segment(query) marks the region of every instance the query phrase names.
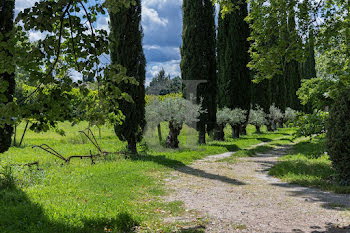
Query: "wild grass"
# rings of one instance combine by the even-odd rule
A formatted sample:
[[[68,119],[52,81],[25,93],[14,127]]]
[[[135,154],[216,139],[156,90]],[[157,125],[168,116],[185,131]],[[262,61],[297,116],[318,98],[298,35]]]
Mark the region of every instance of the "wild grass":
[[[252,125],[248,129],[248,134],[240,139],[232,139],[228,128],[225,142],[217,142],[208,137],[208,144],[201,146],[197,145],[197,133],[189,127],[185,127],[180,136],[180,149],[176,150],[167,149],[159,145],[158,138],[155,130],[149,130],[146,134],[144,142],[138,145],[140,155],[131,159],[116,155],[110,155],[105,159],[98,159],[93,166],[89,160],[74,160],[67,166],[63,161],[39,149],[31,149],[35,145],[47,144],[66,157],[74,155],[86,155],[97,152],[96,148],[77,132],[86,128],[88,124],[84,123],[72,126],[68,123],[62,123],[59,127],[65,131],[65,136],[61,136],[53,131],[38,134],[30,131],[26,135],[22,147],[13,147],[7,152],[0,155],[2,171],[0,175],[0,232],[5,233],[73,232],[130,232],[137,228],[142,232],[156,232],[160,229],[164,232],[172,232],[177,226],[163,223],[163,219],[167,217],[181,215],[184,211],[181,201],[167,203],[163,199],[167,192],[164,183],[164,179],[169,176],[171,171],[181,166],[185,166],[196,160],[209,155],[244,149],[259,143],[290,135],[295,129],[282,129],[273,133],[255,134]],[[92,129],[102,149],[111,152],[124,150],[126,144],[118,140],[115,135],[112,127],[102,127],[101,132],[101,139],[98,138],[98,128]],[[39,161],[41,170],[31,167],[13,166],[12,170],[3,170],[8,166]],[[168,131],[166,124],[162,124],[163,141]],[[24,126],[20,125],[17,131],[20,136]]]
[[[318,138],[311,141],[304,141],[296,144],[288,155],[281,158],[281,162],[275,165],[269,172],[270,175],[277,177],[287,182],[310,187],[315,187],[327,191],[331,191],[337,193],[350,193],[350,186],[341,186],[336,183],[334,178],[335,174],[328,156],[325,152],[324,138]]]

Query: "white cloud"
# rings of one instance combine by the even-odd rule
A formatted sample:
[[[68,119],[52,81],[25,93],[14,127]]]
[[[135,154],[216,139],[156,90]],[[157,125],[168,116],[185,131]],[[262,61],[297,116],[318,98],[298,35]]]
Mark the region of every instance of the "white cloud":
[[[148,63],[147,77],[147,81],[151,80],[153,77],[157,75],[159,71],[163,68],[168,75],[169,73],[171,77],[180,76],[181,76],[180,65],[180,60],[170,60],[172,61],[164,62],[153,62],[149,64]]]
[[[145,31],[149,31],[153,29],[158,26],[162,27],[166,27],[168,24],[168,20],[167,18],[163,18],[159,16],[158,12],[154,9],[146,7],[143,7],[142,14],[142,19],[143,27]]]
[[[15,8],[17,13],[25,9],[26,8],[28,8],[34,6],[34,3],[39,1],[37,0],[16,0],[15,3]]]

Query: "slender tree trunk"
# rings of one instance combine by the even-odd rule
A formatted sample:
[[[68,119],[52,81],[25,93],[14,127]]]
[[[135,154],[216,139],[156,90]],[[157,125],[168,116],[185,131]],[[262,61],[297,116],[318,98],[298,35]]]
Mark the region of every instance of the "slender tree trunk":
[[[247,125],[245,124],[241,126],[241,130],[240,134],[243,135],[247,135]]]
[[[206,135],[205,124],[199,124],[198,129],[199,127],[199,138],[198,142],[200,145],[205,144],[206,144]]]
[[[261,127],[257,125],[255,126],[256,128],[256,133],[261,134]]]
[[[98,127],[99,131],[99,138],[100,140],[102,136],[101,132],[101,128],[99,127]]]
[[[137,153],[136,141],[131,138],[128,142],[128,149],[129,153],[133,154],[131,155],[136,155]]]
[[[265,126],[267,127],[267,131],[272,132],[274,131],[272,127],[272,123],[270,122]]]
[[[274,120],[274,122],[272,122],[272,126],[274,132],[275,131],[277,130],[277,124]]]
[[[162,143],[162,139],[163,141],[162,136],[161,126],[162,125],[158,124],[157,128],[158,132],[158,135],[159,143]]]
[[[241,128],[240,130],[241,127],[238,125],[234,125],[232,126],[231,124],[232,132],[232,138],[240,138],[240,132]]]
[[[214,140],[219,141],[223,141],[225,140],[224,127],[223,125],[217,125],[215,131],[214,136]]]
[[[14,129],[13,142],[13,146],[16,146],[16,142],[17,128],[17,124],[15,124]]]
[[[172,123],[174,122],[169,122],[169,135],[167,136],[166,143],[166,147],[175,149],[179,148],[179,142],[178,137],[181,131],[182,127],[177,127]]]
[[[29,121],[27,121],[25,128],[20,141],[19,146],[20,147],[21,146],[26,133],[29,123]]]

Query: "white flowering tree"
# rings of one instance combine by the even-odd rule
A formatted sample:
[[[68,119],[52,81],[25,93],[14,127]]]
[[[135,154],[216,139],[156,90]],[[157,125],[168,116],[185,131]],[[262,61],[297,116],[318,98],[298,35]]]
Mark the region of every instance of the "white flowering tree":
[[[261,133],[261,126],[265,125],[267,121],[266,119],[266,115],[263,109],[258,105],[256,105],[255,109],[251,109],[250,111],[249,118],[249,123],[255,126],[256,128],[256,133]]]
[[[179,144],[178,137],[183,127],[183,124],[192,124],[198,121],[199,115],[204,112],[201,108],[201,105],[195,104],[188,100],[184,99],[180,97],[170,97],[161,102],[156,99],[151,101],[149,105],[146,106],[146,118],[148,125],[153,128],[160,124],[160,123],[164,121],[168,122],[169,126],[169,134],[166,140],[166,146],[169,148],[178,148]]]
[[[281,110],[273,104],[273,105],[270,106],[269,111],[268,117],[274,131],[275,130],[277,129],[277,123],[281,121],[282,120],[284,116]]]

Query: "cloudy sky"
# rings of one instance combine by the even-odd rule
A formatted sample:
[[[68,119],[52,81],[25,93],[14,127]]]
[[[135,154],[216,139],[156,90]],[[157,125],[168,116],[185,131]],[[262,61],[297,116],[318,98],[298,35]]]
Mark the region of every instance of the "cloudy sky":
[[[182,12],[181,8],[182,4],[182,0],[142,0],[142,22],[144,33],[144,37],[143,41],[144,47],[144,51],[147,61],[147,71],[146,75],[147,79],[146,83],[148,84],[153,76],[163,67],[167,73],[168,73],[173,77],[180,75],[180,67],[179,69],[180,57],[179,48],[181,44],[182,20]],[[37,0],[16,0],[16,12],[23,10],[24,8],[31,7]],[[100,17],[98,20],[98,27],[108,29],[108,17]],[[34,40],[38,39],[41,37],[40,33],[31,32],[30,37]]]

